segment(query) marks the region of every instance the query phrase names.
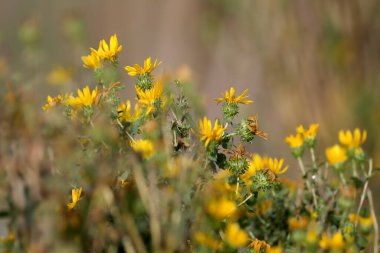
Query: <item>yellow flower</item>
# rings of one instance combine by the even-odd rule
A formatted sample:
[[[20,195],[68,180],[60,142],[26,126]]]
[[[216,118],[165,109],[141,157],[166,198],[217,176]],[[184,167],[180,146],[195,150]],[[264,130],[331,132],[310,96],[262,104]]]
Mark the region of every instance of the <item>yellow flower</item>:
[[[266,253],[282,253],[283,251],[282,247],[278,246],[274,246],[276,247],[271,247],[266,249]]]
[[[95,50],[90,53],[90,54],[86,56],[82,56],[82,58],[81,58],[84,64],[83,66],[86,68],[93,69],[97,69],[101,67],[102,67],[102,61],[96,50]]]
[[[162,96],[163,94],[163,87],[162,81],[158,81],[152,88],[144,91],[137,86],[136,85],[137,99],[138,103],[144,108],[146,109],[146,115],[148,115],[155,112],[157,108],[162,108],[164,107],[166,102],[166,98]]]
[[[200,133],[201,136],[200,139],[205,142],[205,147],[207,147],[211,141],[219,141],[221,138],[224,132],[225,128],[221,125],[218,123],[218,119],[215,120],[214,124],[214,128],[212,128],[212,122],[205,117],[204,116],[203,122],[201,119],[199,123]]]
[[[270,245],[265,242],[266,241],[259,240],[255,239],[257,240],[252,241],[249,246],[254,249],[255,253],[260,253],[262,248],[263,249],[267,251],[265,252],[269,252],[266,250],[270,249]]]
[[[302,135],[305,139],[309,138],[310,139],[314,139],[316,137],[318,129],[319,129],[319,124],[312,124],[308,127],[310,128],[307,130],[304,129],[303,125],[300,125],[297,129],[297,133]]]
[[[268,167],[271,171],[277,175],[280,174],[282,174],[288,170],[288,166],[282,168],[284,160],[285,159],[279,159],[281,160],[269,158],[268,163]]]
[[[353,148],[359,148],[365,141],[367,137],[367,133],[366,130],[363,130],[363,132],[360,132],[360,131],[357,127],[352,134],[351,130],[350,132],[349,130],[345,131],[341,130],[339,133],[339,139],[342,145],[343,145],[350,149]]]
[[[221,242],[204,233],[200,232],[196,232],[194,236],[194,238],[199,244],[204,245],[214,250],[218,250],[221,246]]]
[[[151,60],[151,56],[144,61],[144,65],[143,67],[139,66],[141,65],[135,64],[132,66],[126,66],[125,69],[128,73],[128,75],[133,76],[147,74],[149,74],[159,66],[162,62],[158,62],[157,58],[153,64],[152,64]]]
[[[60,66],[55,68],[48,74],[47,78],[47,82],[50,84],[54,85],[58,85],[66,83],[71,80],[72,76],[72,70],[68,68],[65,68]]]
[[[301,217],[297,218],[296,217],[292,217],[288,219],[288,224],[290,229],[293,230],[299,230],[303,229],[307,227],[309,223],[309,219],[305,217]]]
[[[314,229],[312,229],[308,231],[306,235],[306,241],[311,244],[313,244],[317,241],[318,235],[317,231]]]
[[[329,248],[329,239],[326,233],[325,233],[323,234],[322,235],[322,236],[319,242],[319,246],[321,249],[325,249],[324,250]]]
[[[345,248],[345,244],[342,233],[340,232],[336,232],[331,238],[329,241],[329,248],[334,251],[340,251],[344,249]]]
[[[255,101],[249,100],[247,100],[248,96],[245,95],[248,93],[248,89],[245,90],[240,96],[236,97],[235,96],[235,90],[232,86],[230,89],[230,92],[226,91],[225,96],[221,98],[216,98],[215,101],[217,101],[217,105],[218,104],[224,101],[228,103],[236,103],[247,104],[251,104]]]
[[[326,249],[330,249],[335,252],[340,252],[345,249],[345,244],[342,233],[339,231],[329,237],[326,233],[322,234],[321,241],[320,239],[319,244],[320,248],[326,250]]]
[[[136,104],[134,109],[134,113],[132,113],[131,108],[131,103],[128,99],[125,104],[123,103],[120,104],[117,110],[118,110],[118,117],[120,121],[125,122],[133,122],[140,118],[141,113],[141,109],[139,105],[140,104]]]
[[[91,106],[97,102],[98,91],[97,87],[93,90],[91,91],[89,87],[87,86],[82,90],[78,89],[77,92],[78,96],[76,97],[72,96],[72,95],[65,99],[65,104],[69,105],[73,107],[79,108],[87,106]]]
[[[82,191],[82,187],[78,188],[80,189],[76,188],[73,188],[71,192],[72,198],[72,202],[68,204],[67,205],[69,210],[73,209],[76,205],[77,203],[80,199]]]
[[[118,53],[122,50],[122,46],[120,44],[119,46],[118,40],[116,34],[114,34],[110,39],[109,46],[107,43],[104,39],[100,41],[99,46],[97,53],[100,58],[103,59],[107,59],[113,62],[114,62]]]
[[[207,212],[213,217],[219,220],[222,220],[233,214],[236,210],[237,208],[235,202],[227,199],[223,197],[224,198],[218,199],[214,199],[209,202],[207,206]]]
[[[370,217],[363,217],[359,215],[352,213],[349,215],[349,219],[351,223],[355,223],[358,222],[363,229],[368,228],[372,226],[372,218]]]
[[[149,140],[139,139],[141,140],[136,140],[132,142],[131,141],[131,146],[134,151],[141,154],[144,159],[150,158],[154,153],[155,152],[154,149],[153,143]]]
[[[240,228],[240,226],[236,223],[228,223],[227,226],[225,236],[226,234],[226,240],[231,247],[239,248],[246,245],[249,239],[249,238],[246,232]]]
[[[337,144],[325,150],[327,161],[328,161],[330,165],[337,165],[343,163],[347,160],[346,150],[342,147],[339,145]]]
[[[57,95],[59,96],[53,97],[48,96],[47,98],[47,102],[42,108],[43,110],[47,110],[57,105],[61,104],[63,100],[61,95]]]
[[[288,136],[285,140],[289,145],[292,148],[298,148],[302,146],[303,144],[303,139],[301,135],[302,134],[297,134],[296,136],[292,135]]]

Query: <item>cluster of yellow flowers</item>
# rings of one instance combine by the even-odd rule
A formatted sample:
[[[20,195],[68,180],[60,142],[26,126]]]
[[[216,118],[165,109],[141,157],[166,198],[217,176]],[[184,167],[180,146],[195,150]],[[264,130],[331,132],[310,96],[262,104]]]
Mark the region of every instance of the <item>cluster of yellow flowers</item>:
[[[365,142],[367,135],[367,131],[361,131],[357,128],[352,132],[348,130],[346,131],[341,130],[339,133],[339,140],[342,145],[336,144],[326,149],[326,156],[328,163],[337,168],[341,167],[343,163],[347,161],[349,157],[350,158],[354,158],[359,160],[363,159],[365,155],[363,150],[360,146]]]

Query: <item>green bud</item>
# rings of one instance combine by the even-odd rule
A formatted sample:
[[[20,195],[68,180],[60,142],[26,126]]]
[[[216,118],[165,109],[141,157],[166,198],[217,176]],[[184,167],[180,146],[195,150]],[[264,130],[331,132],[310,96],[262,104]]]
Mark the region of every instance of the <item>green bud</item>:
[[[253,182],[254,182],[251,186],[251,191],[254,192],[260,190],[265,191],[271,188],[272,187],[272,183],[268,177],[267,173],[265,171],[259,170],[261,171],[257,171],[255,175],[253,177]]]
[[[292,155],[296,158],[301,157],[303,156],[304,152],[304,147],[302,144],[302,146],[294,148],[291,148]]]
[[[137,80],[137,81],[136,85],[141,89],[144,91],[151,89],[153,85],[153,77],[148,73],[144,73],[146,74],[138,75]]]
[[[248,160],[246,157],[239,156],[236,158],[231,158],[228,162],[228,167],[231,172],[235,175],[237,176],[243,174],[247,169],[249,165]]]
[[[243,119],[240,124],[238,128],[237,129],[237,133],[241,138],[242,141],[249,142],[253,141],[255,137],[255,135],[248,127],[250,123],[248,120]]]
[[[225,118],[228,122],[232,122],[233,118],[237,115],[239,111],[239,107],[238,107],[237,103],[231,103],[227,102],[223,104],[223,114]]]
[[[309,148],[315,148],[317,142],[317,138],[313,137],[312,138],[308,137],[309,138],[305,138],[304,141],[305,145]]]

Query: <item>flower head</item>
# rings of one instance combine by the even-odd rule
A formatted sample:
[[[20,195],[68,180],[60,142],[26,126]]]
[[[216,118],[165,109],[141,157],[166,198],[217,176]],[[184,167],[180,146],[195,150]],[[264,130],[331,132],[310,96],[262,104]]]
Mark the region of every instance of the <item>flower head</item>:
[[[89,55],[85,56],[81,56],[83,57],[81,58],[84,64],[83,66],[86,68],[92,69],[94,70],[102,67],[102,60],[98,54],[96,50],[94,51],[92,51]]]
[[[221,246],[221,242],[206,234],[201,232],[196,232],[194,236],[194,239],[200,244],[206,246],[211,249],[216,250],[218,250]]]
[[[228,103],[232,103],[239,104],[237,103],[246,104],[251,104],[255,101],[249,100],[247,100],[248,96],[245,95],[248,93],[248,89],[245,90],[240,96],[236,97],[235,94],[235,89],[232,87],[231,86],[229,93],[227,90],[224,97],[220,98],[216,98],[217,104],[218,104],[224,101]]]
[[[96,51],[101,60],[106,59],[107,59],[113,62],[114,62],[118,53],[122,50],[122,46],[120,44],[119,46],[118,40],[116,34],[114,34],[110,39],[109,46],[107,43],[104,39],[101,40],[99,44],[98,50]],[[95,51],[94,49],[91,49],[94,53]]]
[[[136,85],[137,100],[141,107],[146,109],[146,115],[153,113],[158,109],[164,107],[166,100],[166,99],[163,95],[163,85],[162,81],[158,81],[152,88],[144,91]]]
[[[282,174],[288,170],[288,166],[282,168],[284,160],[285,159],[281,159],[279,160],[275,158],[269,158],[268,161],[268,169],[272,171],[274,174],[279,175],[277,174]]]
[[[304,140],[301,135],[299,133],[295,135],[296,136],[292,135],[288,136],[285,140],[289,145],[291,149],[291,151],[294,157],[299,158],[297,157],[302,157],[304,150],[304,145],[303,147],[304,141]]]
[[[343,145],[350,149],[355,148],[360,148],[360,147],[365,141],[367,137],[367,133],[365,129],[361,132],[357,127],[354,131],[354,132],[348,131],[350,130],[345,131],[341,130],[339,133],[339,139],[342,145]]]
[[[141,140],[136,140],[132,142],[131,141],[131,146],[134,151],[140,154],[141,154],[144,159],[150,158],[154,153],[154,148],[153,143],[149,140],[139,139]]]
[[[135,104],[134,113],[132,113],[131,104],[131,103],[129,100],[125,102],[127,103],[121,103],[118,108],[118,117],[120,121],[125,122],[134,122],[139,119],[139,118],[141,115],[141,109],[139,105],[140,104]]]
[[[63,100],[61,95],[59,95],[55,97],[48,96],[47,98],[47,102],[42,108],[43,110],[47,110],[57,105],[61,104]]]
[[[154,63],[152,65],[151,57],[149,57],[144,61],[144,65],[143,67],[137,64],[135,64],[132,66],[126,66],[125,69],[128,73],[128,75],[133,76],[147,74],[149,74],[159,66],[162,62],[156,59]]]
[[[219,141],[221,138],[224,132],[225,128],[221,125],[219,124],[217,118],[214,123],[214,127],[212,129],[212,124],[210,120],[205,117],[204,116],[203,122],[201,119],[199,123],[200,133],[201,136],[200,139],[205,142],[205,147],[207,147],[211,141]]]
[[[344,163],[347,159],[346,150],[342,147],[339,145],[337,144],[325,150],[327,160],[329,163],[330,164],[334,166],[337,165]]]
[[[261,249],[267,250],[270,249],[270,245],[265,242],[266,241],[255,239],[257,240],[253,240],[250,244],[249,247],[254,249],[255,252],[261,252]]]
[[[299,134],[294,135],[296,136],[292,135],[288,136],[285,140],[289,145],[292,148],[298,148],[302,146],[303,144],[303,139],[301,135]]]
[[[65,104],[69,105],[76,108],[89,107],[97,103],[98,90],[97,87],[93,90],[91,91],[89,87],[87,86],[82,90],[78,89],[77,92],[78,96],[76,97],[72,96],[72,95],[65,99]]]
[[[76,205],[77,203],[80,199],[82,191],[82,187],[78,188],[80,189],[76,188],[73,188],[71,192],[72,198],[72,199],[71,203],[67,204],[69,210],[73,209]]]
[[[207,212],[213,217],[219,220],[222,220],[228,217],[234,213],[237,209],[237,207],[234,201],[226,199],[227,198],[223,197],[220,199],[214,199],[209,202],[207,206]]]
[[[239,248],[245,246],[247,243],[249,239],[248,235],[245,231],[241,229],[238,223],[231,223],[227,224],[225,235],[227,236],[225,237],[228,244],[235,248]]]

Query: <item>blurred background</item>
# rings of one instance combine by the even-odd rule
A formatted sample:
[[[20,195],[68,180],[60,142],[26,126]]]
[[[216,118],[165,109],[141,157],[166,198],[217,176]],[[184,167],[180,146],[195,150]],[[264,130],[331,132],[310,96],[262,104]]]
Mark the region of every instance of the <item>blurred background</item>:
[[[136,1],[124,0],[68,0],[64,1],[42,0],[2,0],[0,11],[0,91],[21,90],[29,94],[30,110],[35,109],[38,115],[31,116],[31,122],[37,120],[48,94],[53,95],[61,91],[74,91],[78,88],[94,82],[91,71],[82,68],[81,56],[86,55],[89,47],[97,47],[100,39],[107,39],[116,32],[123,49],[119,61],[122,66],[141,63],[149,56],[164,61],[158,72],[174,73],[179,72],[190,77],[204,103],[209,117],[222,115],[212,99],[218,97],[231,86],[236,86],[238,94],[248,87],[255,104],[242,112],[245,116],[258,113],[261,128],[269,134],[270,141],[257,140],[249,150],[287,158],[287,163],[293,165],[289,149],[283,139],[300,124],[320,123],[320,154],[324,155],[324,147],[338,142],[337,134],[340,129],[366,128],[369,133],[365,148],[375,160],[375,165],[380,165],[380,70],[380,0],[321,0],[317,1],[285,0],[274,1],[260,0],[140,0]],[[120,69],[120,76],[128,91],[132,91],[133,79]],[[298,169],[292,166],[289,173],[297,176]]]

